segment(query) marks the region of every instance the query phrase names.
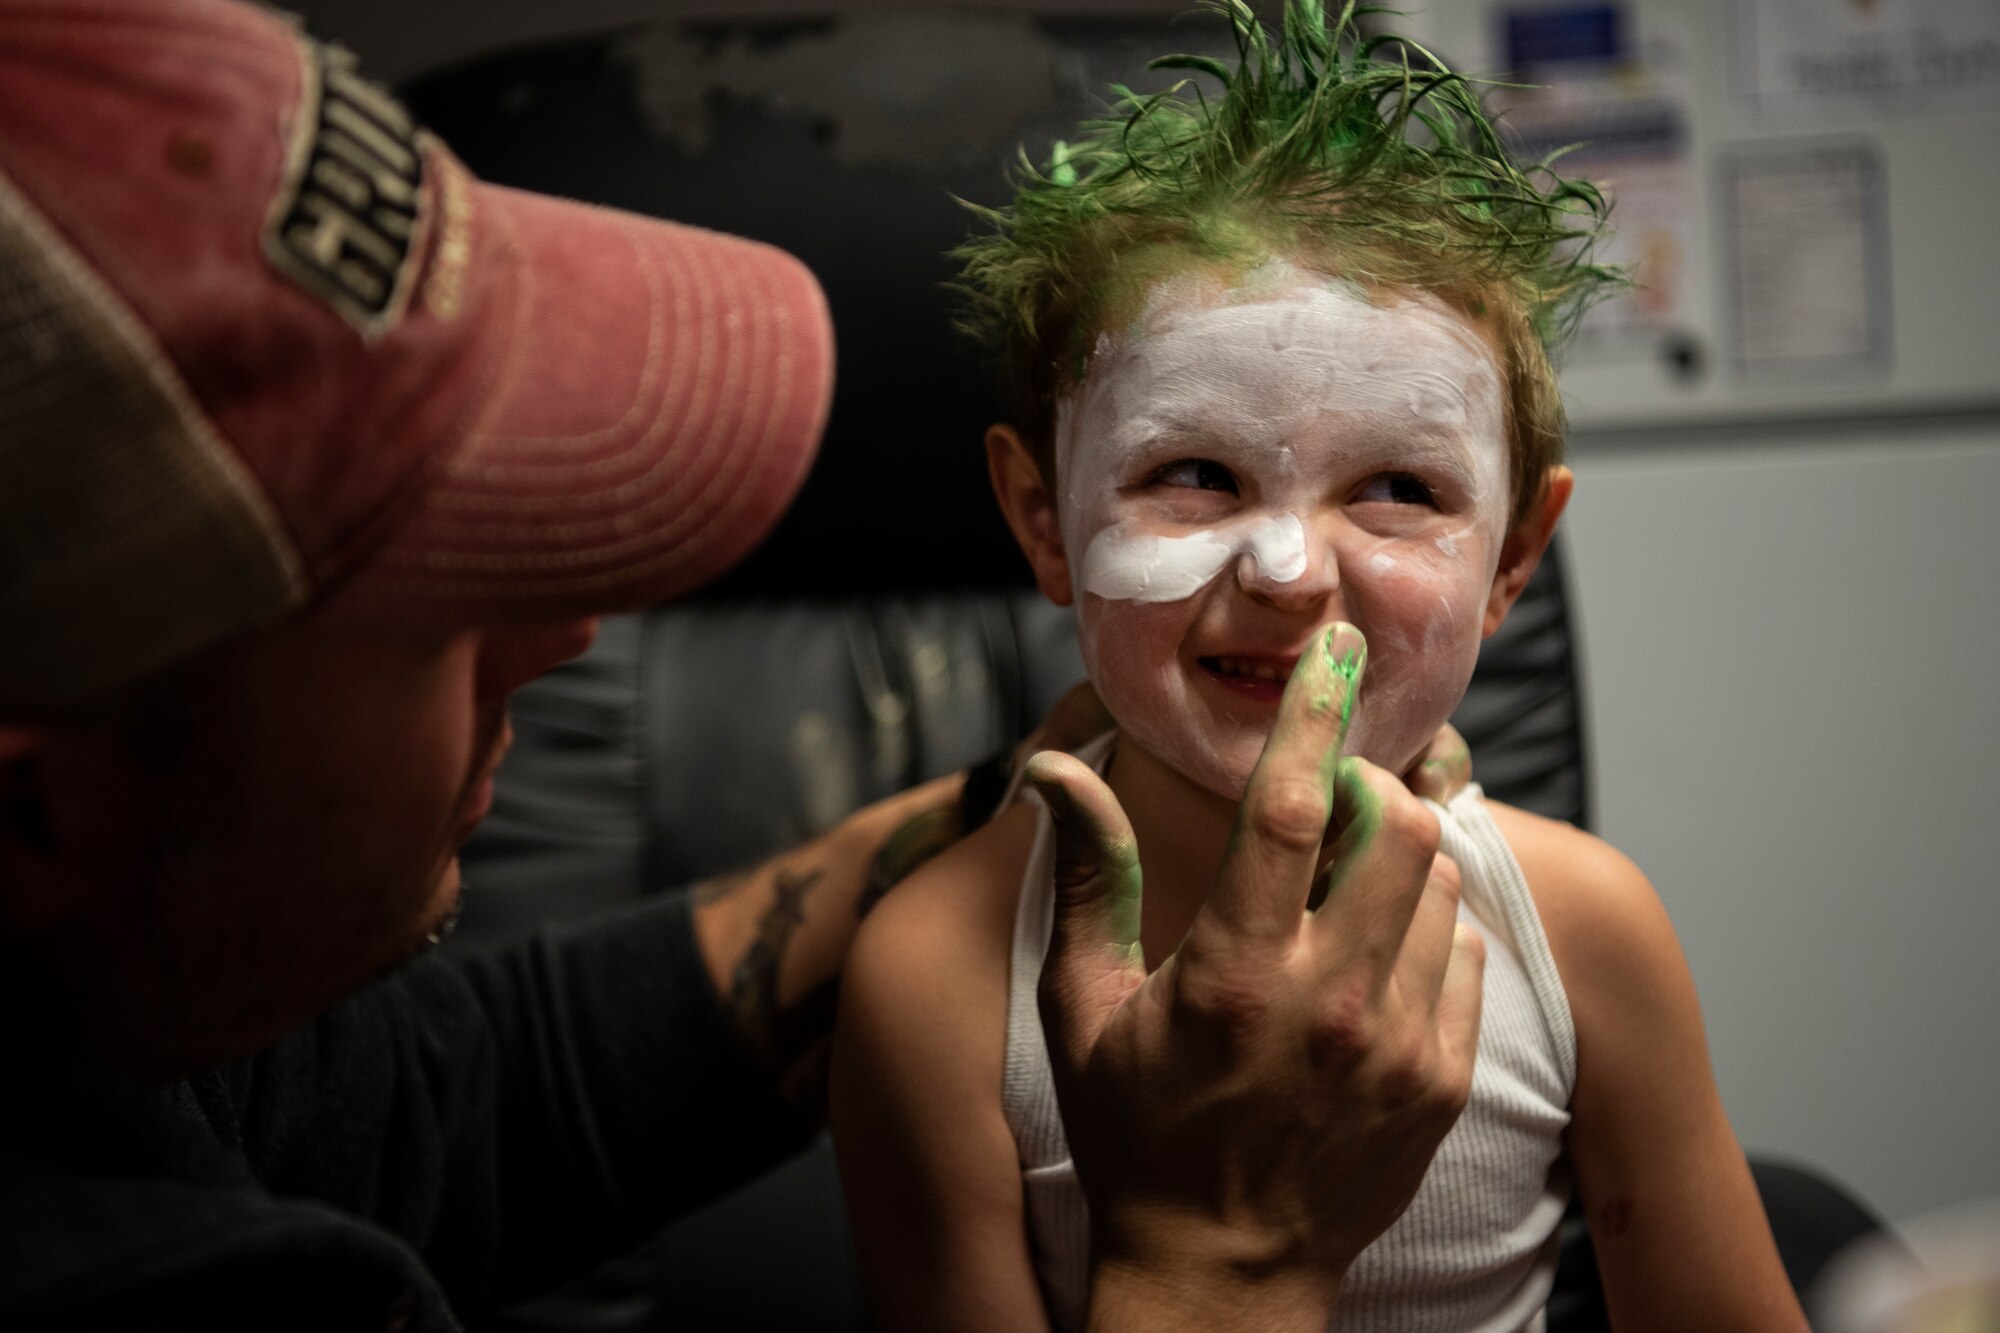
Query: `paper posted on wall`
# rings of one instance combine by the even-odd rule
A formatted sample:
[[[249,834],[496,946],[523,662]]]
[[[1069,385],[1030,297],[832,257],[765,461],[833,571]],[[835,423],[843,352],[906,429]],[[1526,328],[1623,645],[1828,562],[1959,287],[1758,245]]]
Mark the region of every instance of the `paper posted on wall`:
[[[1627,7],[1613,3],[1503,9],[1497,14],[1505,59],[1514,85],[1498,88],[1491,95],[1516,150],[1532,160],[1560,152],[1556,170],[1598,183],[1612,204],[1613,232],[1598,248],[1598,259],[1630,268],[1634,285],[1588,314],[1578,334],[1577,353],[1582,358],[1653,356],[1666,343],[1691,341],[1690,268],[1696,222],[1690,211],[1691,145],[1684,49],[1656,26],[1642,31]]]
[[[1755,150],[1726,158],[1722,171],[1736,359],[1746,372],[1887,362],[1891,343],[1886,269],[1885,204],[1879,158],[1869,145],[1855,144]]]
[[[2000,99],[2000,4],[1992,0],[1737,0],[1739,27],[1739,69],[1745,95],[1768,105],[1866,102],[1874,107]]]

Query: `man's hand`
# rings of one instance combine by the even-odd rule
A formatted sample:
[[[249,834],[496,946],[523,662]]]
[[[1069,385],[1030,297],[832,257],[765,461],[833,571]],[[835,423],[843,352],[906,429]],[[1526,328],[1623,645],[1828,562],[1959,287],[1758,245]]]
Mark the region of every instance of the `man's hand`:
[[[1484,956],[1477,934],[1456,928],[1457,868],[1438,855],[1437,817],[1395,776],[1340,752],[1366,655],[1360,632],[1344,624],[1326,630],[1295,668],[1266,750],[1251,778],[1218,884],[1174,955],[1147,977],[1139,945],[1141,872],[1130,826],[1107,785],[1069,755],[1037,754],[1027,772],[1056,815],[1057,845],[1055,924],[1039,993],[1059,1103],[1093,1220],[1093,1328],[1322,1328],[1352,1259],[1402,1213],[1469,1094],[1479,1020]],[[1317,913],[1304,910],[1317,877],[1330,887]]]

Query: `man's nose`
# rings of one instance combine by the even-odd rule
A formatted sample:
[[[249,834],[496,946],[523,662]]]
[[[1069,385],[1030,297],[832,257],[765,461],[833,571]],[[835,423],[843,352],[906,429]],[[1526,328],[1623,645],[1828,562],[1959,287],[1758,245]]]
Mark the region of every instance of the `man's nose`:
[[[549,621],[497,627],[484,632],[480,651],[479,692],[485,698],[503,697],[557,665],[584,653],[594,640],[600,620],[596,615],[557,621]]]

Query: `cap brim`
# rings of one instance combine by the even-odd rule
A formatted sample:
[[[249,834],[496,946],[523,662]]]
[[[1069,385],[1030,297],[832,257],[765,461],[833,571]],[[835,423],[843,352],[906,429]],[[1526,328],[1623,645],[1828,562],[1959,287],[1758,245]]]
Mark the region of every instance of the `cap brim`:
[[[449,624],[552,618],[635,610],[682,595],[723,573],[758,544],[790,504],[815,457],[832,394],[833,336],[824,296],[808,269],[782,250],[745,239],[480,183],[473,185],[475,213],[512,234],[514,298],[502,306],[513,323],[488,401],[466,441],[437,463],[416,509],[356,579],[364,602]]]

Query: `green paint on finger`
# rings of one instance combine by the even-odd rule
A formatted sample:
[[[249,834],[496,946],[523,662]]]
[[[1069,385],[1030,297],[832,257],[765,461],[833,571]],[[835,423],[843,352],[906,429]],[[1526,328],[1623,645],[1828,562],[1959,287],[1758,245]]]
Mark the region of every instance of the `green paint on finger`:
[[[1107,894],[1110,900],[1109,924],[1115,938],[1137,949],[1142,919],[1143,887],[1141,867],[1136,846],[1128,839],[1113,847],[1106,848],[1104,866]]]
[[[1338,793],[1344,789],[1349,799],[1348,818],[1336,842],[1334,860],[1314,884],[1308,899],[1308,910],[1316,911],[1333,889],[1337,888],[1371,843],[1381,819],[1381,805],[1375,794],[1360,776],[1358,761],[1348,758],[1340,761],[1336,771],[1336,808],[1339,804]]]
[[[1333,642],[1335,636],[1329,633],[1322,641],[1322,651],[1333,679],[1344,683],[1342,703],[1342,723],[1344,729],[1351,721],[1353,708],[1365,656],[1365,649],[1357,644],[1337,654]]]
[[[1381,818],[1381,804],[1375,792],[1360,775],[1359,761],[1351,758],[1342,761],[1342,770],[1335,781],[1346,783],[1352,800],[1352,813],[1342,837],[1352,837],[1351,850],[1357,854],[1365,850],[1379,826]]]

